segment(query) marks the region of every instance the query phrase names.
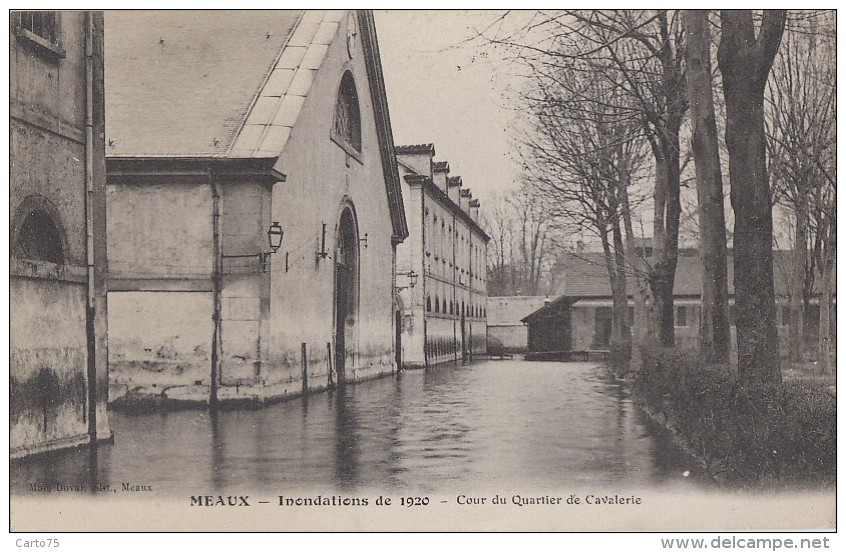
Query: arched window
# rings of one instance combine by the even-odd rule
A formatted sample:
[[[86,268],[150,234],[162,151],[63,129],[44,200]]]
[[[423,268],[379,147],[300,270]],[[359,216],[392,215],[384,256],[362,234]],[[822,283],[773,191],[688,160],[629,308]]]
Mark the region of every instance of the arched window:
[[[436,294],[435,301],[435,311],[436,313],[440,313],[440,301],[438,296]]]
[[[432,308],[431,298],[432,297],[427,295],[426,302],[426,310],[427,312],[431,312]]]
[[[362,149],[361,128],[361,119],[358,98],[355,83],[350,72],[346,72],[342,78],[337,97],[334,122],[333,133],[338,139],[356,151],[360,153]]]
[[[20,227],[15,245],[16,251],[16,256],[28,259],[46,261],[58,264],[64,264],[64,254],[60,232],[52,217],[46,212],[40,209],[33,209],[27,213]]]

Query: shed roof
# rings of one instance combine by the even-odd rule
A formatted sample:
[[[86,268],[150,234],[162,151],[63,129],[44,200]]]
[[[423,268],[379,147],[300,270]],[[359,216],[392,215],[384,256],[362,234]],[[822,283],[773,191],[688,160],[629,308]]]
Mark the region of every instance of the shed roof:
[[[587,252],[577,255],[568,255],[556,269],[559,283],[553,292],[554,296],[566,295],[572,297],[611,298],[611,289],[603,253]],[[679,256],[674,283],[674,296],[680,297],[691,296],[700,296],[702,291],[702,269],[700,256]],[[774,250],[773,255],[775,294],[786,295],[788,288],[788,278],[792,250]],[[728,293],[734,295],[734,268],[733,255],[728,256]],[[629,276],[628,281],[630,295],[633,283],[633,277]],[[818,278],[815,282],[815,292],[819,291]]]
[[[487,321],[489,326],[504,325],[522,325],[521,319],[543,306],[547,298],[543,296],[508,296],[492,297],[488,296],[486,305]]]

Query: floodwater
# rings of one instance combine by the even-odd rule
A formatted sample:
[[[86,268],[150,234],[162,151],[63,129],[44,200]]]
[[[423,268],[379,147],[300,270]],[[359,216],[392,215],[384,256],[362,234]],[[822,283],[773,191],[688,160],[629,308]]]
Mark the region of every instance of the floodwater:
[[[87,489],[133,485],[147,486],[157,494],[223,494],[240,492],[310,490],[355,492],[369,490],[412,490],[426,492],[496,488],[547,490],[592,487],[634,489],[705,487],[692,459],[677,447],[671,436],[634,405],[625,387],[611,376],[605,367],[592,363],[532,362],[508,359],[414,371],[277,404],[255,411],[227,411],[213,416],[203,410],[132,415],[111,413],[114,444],[100,446],[95,455],[80,449],[11,465],[11,493],[30,494],[32,485],[78,485]]]

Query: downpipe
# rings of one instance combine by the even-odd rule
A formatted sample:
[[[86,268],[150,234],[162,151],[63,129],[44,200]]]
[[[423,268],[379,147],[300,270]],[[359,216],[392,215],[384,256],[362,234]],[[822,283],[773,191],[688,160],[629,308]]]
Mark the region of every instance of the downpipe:
[[[94,190],[93,176],[94,170],[94,148],[93,129],[94,125],[93,76],[93,36],[94,32],[91,12],[86,11],[84,16],[85,88],[86,99],[85,128],[85,165],[84,169],[86,194],[85,199],[86,249],[86,278],[87,282],[86,313],[87,364],[88,428],[90,444],[96,447],[97,439],[96,406],[97,392],[95,309],[95,278],[93,202]]]

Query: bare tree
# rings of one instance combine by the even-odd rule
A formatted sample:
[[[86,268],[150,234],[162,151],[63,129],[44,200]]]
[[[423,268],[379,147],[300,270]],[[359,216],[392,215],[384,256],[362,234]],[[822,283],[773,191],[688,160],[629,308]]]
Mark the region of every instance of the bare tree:
[[[757,35],[752,12],[748,10],[723,10],[720,15],[721,37],[718,53],[727,115],[726,141],[729,152],[729,168],[731,188],[731,201],[735,214],[734,249],[737,341],[738,345],[738,370],[744,384],[781,380],[775,312],[772,248],[773,238],[771,199],[766,160],[766,140],[764,126],[764,90],[783,32],[786,12],[779,10],[765,10]]]
[[[573,59],[555,67],[534,72],[533,89],[526,98],[526,110],[531,116],[530,129],[523,139],[522,150],[529,181],[548,205],[551,213],[562,226],[592,231],[599,239],[612,293],[612,314],[611,337],[612,363],[620,367],[628,360],[631,347],[631,333],[628,318],[628,302],[627,279],[631,272],[625,244],[627,231],[631,231],[631,222],[627,227],[624,215],[630,212],[629,184],[632,176],[644,163],[645,141],[641,126],[624,104],[625,97],[605,76],[589,70],[589,61]]]
[[[549,235],[551,229],[547,206],[532,188],[524,186],[495,202],[485,215],[483,223],[491,238],[491,247],[489,247],[488,292],[490,296],[511,295],[541,295],[550,290],[548,280],[550,273],[552,241]]]
[[[482,216],[482,224],[491,239],[488,245],[488,255],[487,290],[489,295],[494,296],[513,295],[513,280],[511,272],[513,256],[513,222],[509,205],[502,200],[498,200],[488,205]]]
[[[602,78],[626,99],[624,106],[630,119],[637,122],[650,147],[654,163],[655,183],[653,193],[653,255],[648,267],[648,282],[652,305],[652,325],[661,343],[674,345],[674,329],[673,288],[678,255],[679,220],[681,211],[680,194],[680,130],[687,108],[685,81],[683,35],[677,12],[633,10],[587,10],[583,11],[540,12],[518,33],[511,33],[504,37],[496,34],[486,37],[493,43],[514,48],[518,59],[527,63],[534,73],[540,69],[548,73],[556,67],[565,71],[587,71]],[[586,62],[568,68],[566,64],[574,60]]]
[[[819,222],[830,207],[825,203],[834,199],[833,188],[829,194],[826,189],[834,183],[827,178],[828,170],[834,168],[834,149],[836,145],[836,75],[833,12],[799,12],[790,14],[779,54],[775,60],[766,95],[768,141],[774,200],[788,211],[792,224],[792,252],[784,266],[778,266],[786,275],[789,299],[789,358],[793,361],[801,361],[805,319],[814,289],[816,276],[822,259],[818,253],[829,248],[823,242],[832,237],[828,221]]]
[[[703,270],[702,313],[700,324],[700,350],[706,362],[729,363],[731,348],[728,296],[727,255],[722,175],[719,152],[719,143],[713,97],[713,85],[707,10],[685,10],[687,79],[691,121],[693,128],[692,141],[694,157],[699,208],[700,254]]]
[[[524,294],[529,295],[539,295],[541,291],[542,277],[547,269],[550,245],[548,234],[550,227],[549,215],[547,205],[533,189],[524,186],[519,192],[508,196],[507,200],[512,206],[516,217],[518,247],[519,257],[516,261],[520,268],[519,284]]]

